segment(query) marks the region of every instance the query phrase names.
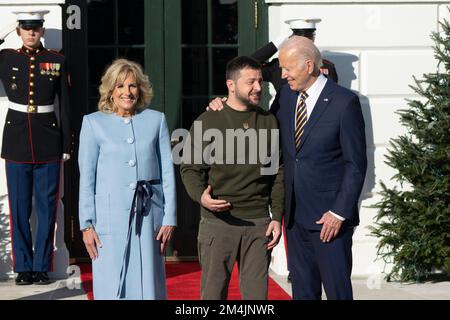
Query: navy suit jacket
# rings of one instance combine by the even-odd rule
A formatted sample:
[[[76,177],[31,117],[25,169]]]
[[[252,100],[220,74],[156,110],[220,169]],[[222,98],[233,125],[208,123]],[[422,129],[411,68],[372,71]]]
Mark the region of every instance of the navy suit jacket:
[[[354,226],[359,224],[358,201],[364,181],[367,165],[365,131],[365,125],[358,96],[351,91],[328,80],[305,126],[300,146],[297,151],[294,144],[294,124],[295,108],[299,92],[292,91],[287,84],[279,91],[271,107],[271,111],[279,121],[282,151],[285,174],[285,219],[288,229],[294,221],[310,230],[319,230],[323,227],[314,223],[321,218],[323,214],[330,210],[346,219],[345,225]]]

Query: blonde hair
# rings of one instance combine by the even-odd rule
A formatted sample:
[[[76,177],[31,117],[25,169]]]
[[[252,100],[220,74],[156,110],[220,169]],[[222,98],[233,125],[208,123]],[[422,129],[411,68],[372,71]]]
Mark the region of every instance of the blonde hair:
[[[114,90],[117,84],[124,82],[127,77],[131,74],[135,77],[139,92],[139,96],[136,105],[136,109],[142,109],[149,104],[153,96],[152,86],[147,75],[145,75],[142,68],[139,64],[126,59],[116,59],[105,71],[101,79],[101,84],[99,88],[100,98],[98,104],[98,110],[107,113],[113,113],[117,110],[111,98]]]

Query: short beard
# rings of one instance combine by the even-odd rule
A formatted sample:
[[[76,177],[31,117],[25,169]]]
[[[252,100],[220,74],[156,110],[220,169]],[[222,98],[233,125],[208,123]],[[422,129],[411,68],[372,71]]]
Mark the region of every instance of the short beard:
[[[248,107],[256,107],[259,105],[257,104],[252,103],[250,99],[245,97],[242,95],[241,95],[239,91],[236,91],[236,99],[240,102]]]

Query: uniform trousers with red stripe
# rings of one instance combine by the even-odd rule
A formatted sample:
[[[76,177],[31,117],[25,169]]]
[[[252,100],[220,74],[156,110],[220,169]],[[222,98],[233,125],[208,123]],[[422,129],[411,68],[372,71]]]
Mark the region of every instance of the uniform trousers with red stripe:
[[[58,198],[58,194],[60,170],[60,162],[37,164],[16,163],[6,160],[6,171],[9,201],[10,211],[10,219],[14,272],[25,272],[29,271],[42,272],[52,271],[53,244]],[[34,251],[30,222],[33,194],[35,201],[36,225],[34,247]]]

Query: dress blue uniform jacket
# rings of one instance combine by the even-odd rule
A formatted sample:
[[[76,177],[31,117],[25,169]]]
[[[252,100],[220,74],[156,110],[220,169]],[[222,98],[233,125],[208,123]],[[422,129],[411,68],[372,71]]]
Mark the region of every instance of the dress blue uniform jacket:
[[[278,119],[281,132],[282,150],[285,173],[286,224],[288,228],[295,214],[295,221],[308,230],[321,230],[322,226],[315,223],[321,218],[323,214],[330,210],[346,219],[345,224],[349,226],[355,226],[359,224],[358,201],[364,182],[367,164],[364,121],[358,96],[349,90],[338,85],[328,80],[305,126],[299,149],[295,149],[294,136],[294,121],[298,92],[292,91],[287,84],[279,91],[271,107],[271,111]],[[295,199],[295,211],[291,209]]]
[[[16,103],[33,107],[41,105],[53,105],[57,95],[59,99],[59,110],[60,119],[58,123],[55,112],[43,113],[28,113],[8,110],[4,127],[1,157],[5,159],[16,162],[25,163],[43,163],[59,161],[63,153],[71,154],[68,90],[68,74],[66,68],[65,57],[61,54],[45,48],[41,45],[37,50],[30,50],[24,47],[16,50],[6,49],[0,51],[0,77],[2,81],[9,101]]]
[[[1,150],[1,157],[6,160],[6,172],[10,209],[11,234],[14,268],[15,272],[37,271],[42,272],[52,271],[54,229],[57,211],[60,167],[61,158],[63,153],[71,154],[68,90],[69,85],[65,57],[59,53],[46,49],[41,45],[34,50],[24,47],[17,49],[5,49],[0,51],[0,78],[9,101],[23,106],[29,112],[24,112],[8,109],[5,120]],[[37,220],[36,227],[36,236],[33,242],[29,220],[31,214],[33,194],[35,199],[34,206]],[[40,106],[54,105],[56,96],[59,100],[59,122],[55,112],[38,113]]]
[[[154,240],[161,225],[176,225],[176,200],[174,171],[171,155],[170,137],[164,115],[160,112],[146,109],[129,118],[125,118],[112,114],[97,112],[84,117],[80,136],[79,159],[80,177],[79,210],[80,229],[86,228],[92,223],[103,245],[99,249],[99,256],[93,263],[94,299],[166,299],[164,265],[159,249],[159,241]],[[121,270],[124,262],[124,251],[126,246],[131,206],[137,182],[142,180],[160,181],[156,185],[151,201],[151,209],[143,219],[140,238],[133,232],[127,265],[123,295],[117,296]]]

